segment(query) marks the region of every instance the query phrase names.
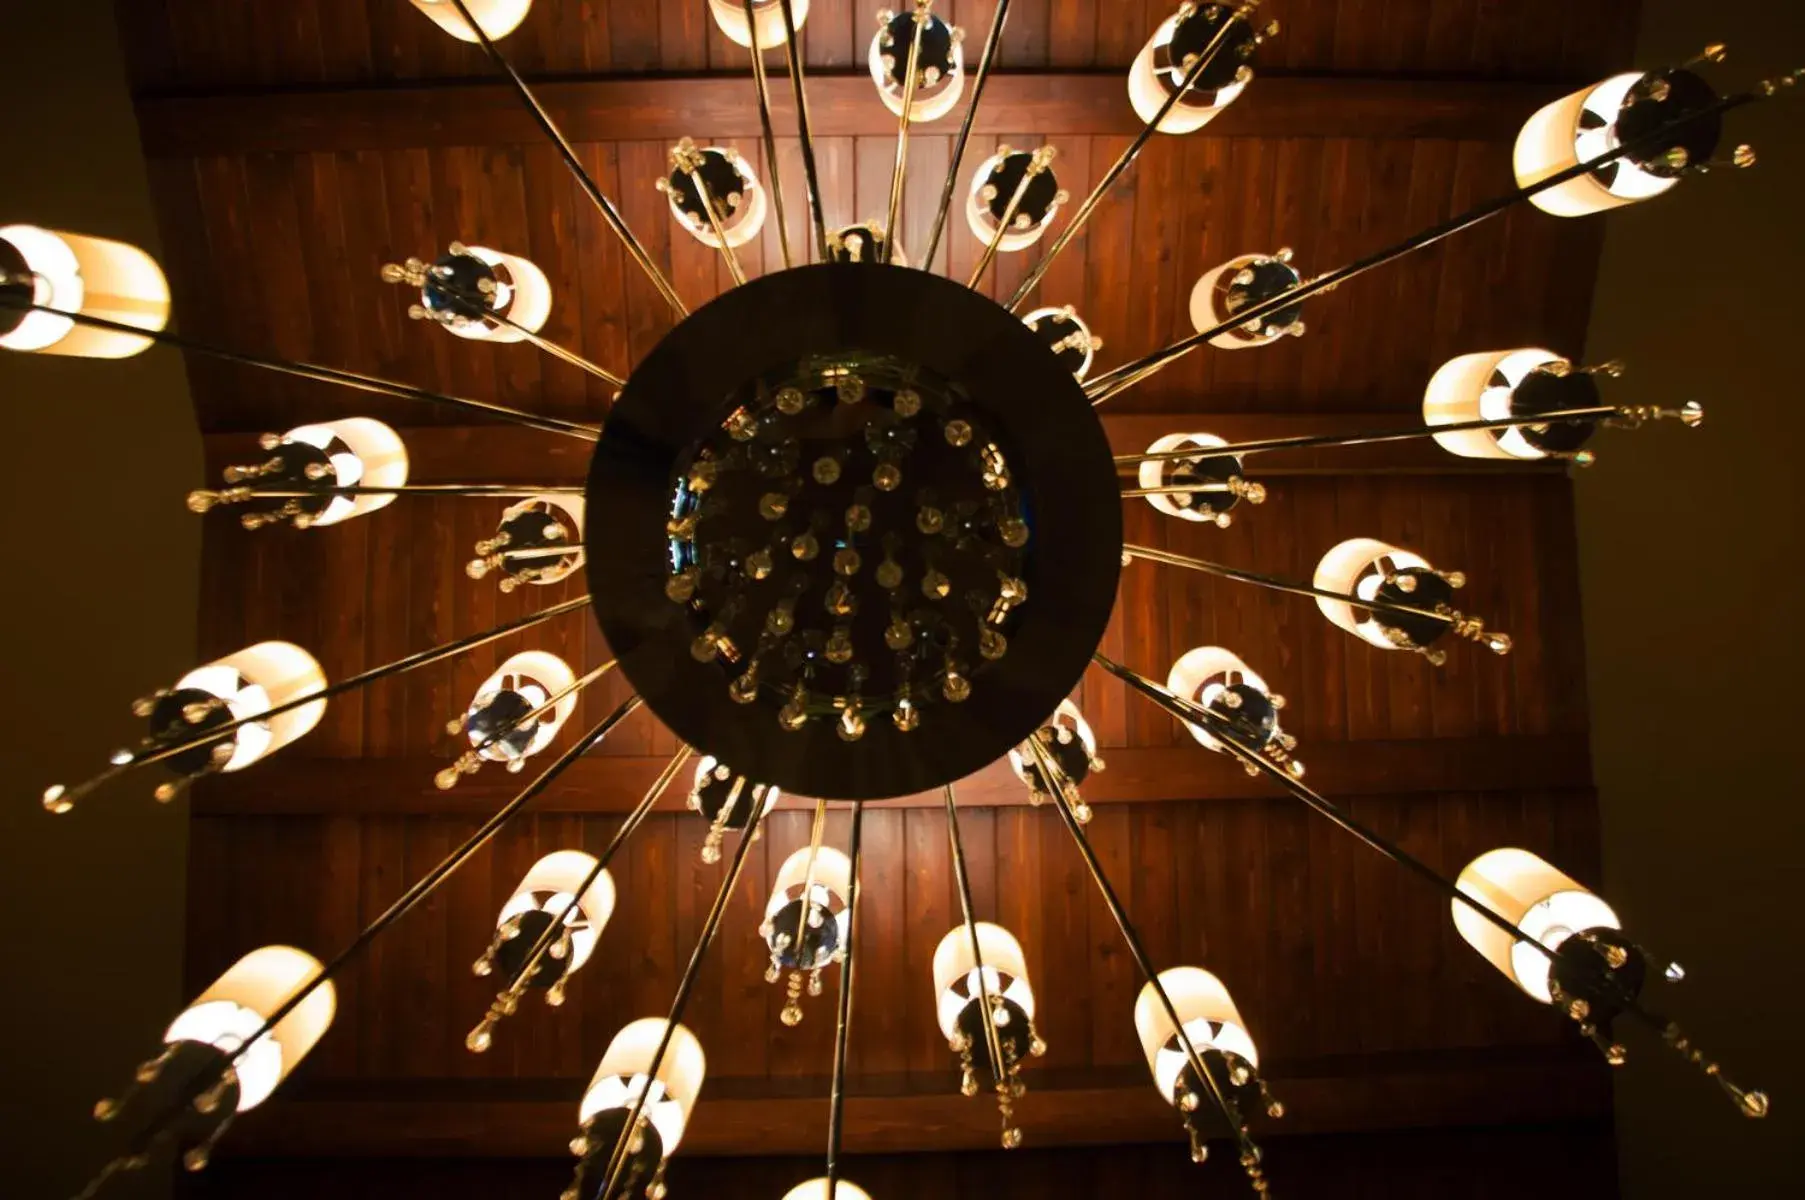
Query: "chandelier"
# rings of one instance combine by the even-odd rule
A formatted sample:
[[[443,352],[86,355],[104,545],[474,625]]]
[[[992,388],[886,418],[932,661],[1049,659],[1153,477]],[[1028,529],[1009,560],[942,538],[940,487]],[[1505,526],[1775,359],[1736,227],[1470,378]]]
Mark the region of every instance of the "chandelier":
[[[702,860],[727,866],[667,1014],[629,1023],[611,1041],[574,1113],[576,1172],[565,1198],[658,1197],[708,1074],[704,1046],[682,1022],[691,989],[763,822],[785,790],[814,799],[811,839],[778,868],[759,929],[786,1024],[801,1022],[835,975],[833,1069],[824,1175],[793,1188],[787,1199],[867,1197],[840,1174],[843,1087],[860,949],[861,814],[871,799],[940,791],[962,915],[932,955],[934,1010],[967,1094],[995,1097],[1004,1148],[1023,1144],[1014,1111],[1042,1042],[1031,965],[1013,934],[974,911],[959,826],[958,781],[1005,759],[1035,805],[1051,805],[1075,843],[1144,980],[1131,1020],[1153,1081],[1202,1162],[1212,1141],[1230,1145],[1255,1193],[1270,1192],[1253,1126],[1284,1111],[1260,1073],[1260,1048],[1226,981],[1202,966],[1153,961],[1087,837],[1083,784],[1105,765],[1072,691],[1093,663],[1178,721],[1201,745],[1262,778],[1446,897],[1457,933],[1529,998],[1564,1012],[1614,1065],[1625,1059],[1616,1023],[1640,1023],[1711,1078],[1746,1117],[1765,1116],[1767,1096],[1736,1084],[1643,995],[1653,976],[1678,983],[1684,971],[1633,941],[1611,906],[1551,862],[1510,846],[1480,855],[1451,881],[1311,788],[1278,692],[1230,647],[1196,646],[1151,679],[1098,651],[1123,571],[1173,566],[1313,599],[1325,618],[1372,648],[1442,662],[1465,640],[1501,656],[1512,641],[1459,601],[1464,575],[1378,536],[1329,546],[1310,580],[1286,580],[1124,541],[1120,504],[1141,498],[1169,519],[1227,526],[1263,503],[1259,454],[1422,438],[1469,459],[1591,462],[1594,434],[1671,419],[1696,427],[1702,411],[1622,403],[1609,395],[1619,364],[1582,365],[1533,346],[1467,352],[1432,374],[1419,427],[1231,443],[1206,431],[1174,430],[1134,455],[1113,455],[1094,409],[1196,350],[1244,351],[1304,333],[1309,299],[1525,203],[1562,219],[1649,200],[1716,166],[1724,114],[1793,86],[1803,71],[1721,96],[1699,72],[1723,47],[1679,66],[1617,75],[1530,114],[1514,145],[1515,189],[1351,264],[1309,275],[1286,249],[1242,254],[1203,273],[1189,296],[1193,335],[1096,375],[1097,338],[1073,307],[1023,308],[1044,274],[1154,137],[1197,131],[1248,89],[1260,45],[1280,30],[1246,4],[1184,3],[1150,34],[1126,81],[1142,130],[1074,208],[1052,147],[999,147],[967,174],[961,167],[1010,5],[999,0],[976,64],[929,0],[879,15],[868,58],[874,90],[898,122],[885,218],[831,227],[821,202],[797,34],[808,0],[708,0],[714,22],[750,55],[765,161],[682,139],[658,185],[679,228],[719,253],[736,287],[692,314],[497,45],[526,16],[532,0],[408,0],[448,34],[482,47],[679,322],[640,362],[614,372],[540,336],[555,296],[543,270],[510,249],[453,242],[439,255],[379,266],[382,279],[410,291],[410,315],[465,340],[530,343],[618,389],[600,425],[553,418],[344,370],[239,353],[165,332],[170,296],[156,262],[104,236],[0,226],[0,346],[49,354],[123,358],[157,343],[360,391],[451,407],[594,445],[585,485],[410,484],[403,439],[373,418],[324,421],[262,436],[261,455],[187,498],[194,512],[235,511],[244,528],[324,529],[418,494],[472,497],[505,505],[464,570],[509,592],[585,574],[589,594],[337,681],[302,646],[266,641],[204,664],[132,705],[147,732],[90,780],[44,791],[53,814],[141,767],[161,765],[160,802],[205,775],[249,769],[309,733],[334,698],[590,608],[616,658],[580,676],[554,653],[526,648],[505,659],[446,726],[466,749],[436,777],[442,789],[492,765],[534,778],[330,959],[288,945],[253,948],[171,1020],[160,1048],[94,1116],[131,1130],[83,1195],[170,1145],[197,1171],[236,1115],[265,1101],[332,1024],[336,977],[643,703],[682,744],[606,846],[549,853],[523,875],[488,931],[468,930],[476,973],[498,982],[466,1045],[481,1054],[531,993],[556,1007],[609,933],[615,855],[673,785],[708,825]],[[983,249],[966,281],[915,269],[896,232],[912,126],[953,113],[965,110],[921,262],[931,265],[956,203]],[[764,50],[782,50],[797,111],[807,195],[785,197],[779,185]],[[635,694],[553,754],[585,686],[618,669]],[[1048,242],[1006,303],[975,290],[995,260]],[[776,217],[784,268],[749,280],[735,253]],[[827,801],[850,803],[849,844],[824,844]],[[812,248],[791,246],[785,206],[804,205]]]

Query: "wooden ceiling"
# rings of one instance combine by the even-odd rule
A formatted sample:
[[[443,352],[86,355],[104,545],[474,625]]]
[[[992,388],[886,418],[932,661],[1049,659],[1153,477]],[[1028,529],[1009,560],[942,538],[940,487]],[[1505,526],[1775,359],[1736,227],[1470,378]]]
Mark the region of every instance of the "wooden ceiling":
[[[244,5],[231,0],[142,0],[120,4],[181,331],[562,416],[599,418],[609,389],[528,347],[471,345],[405,319],[406,295],[376,280],[378,264],[463,238],[526,254],[546,269],[556,292],[548,336],[625,371],[668,329],[670,316],[476,54],[396,0]],[[1348,639],[1300,600],[1141,563],[1128,569],[1105,651],[1152,675],[1197,643],[1232,646],[1282,691],[1313,781],[1446,873],[1499,843],[1538,849],[1586,880],[1598,876],[1570,495],[1564,476],[1530,468],[1497,473],[1406,446],[1272,460],[1269,502],[1224,532],[1162,520],[1138,501],[1127,508],[1129,539],[1299,579],[1341,537],[1380,534],[1470,575],[1470,606],[1517,639],[1505,660],[1463,645],[1442,669]],[[1111,766],[1090,785],[1097,847],[1160,963],[1202,962],[1231,982],[1291,1111],[1268,1135],[1559,1121],[1596,1156],[1609,1081],[1563,1022],[1526,1001],[1459,942],[1434,895],[1225,763],[1095,672],[1078,693]],[[1046,302],[1075,304],[1105,340],[1102,368],[1183,334],[1190,281],[1230,254],[1292,245],[1305,267],[1334,266],[1508,186],[1511,132],[1546,97],[1627,63],[1633,0],[1291,0],[1266,6],[1286,26],[1244,99],[1201,135],[1157,139],[1040,288]],[[571,1133],[576,1094],[614,1028],[665,1008],[720,871],[699,864],[700,821],[674,810],[651,821],[618,862],[621,908],[563,1010],[528,1005],[481,1058],[460,1048],[488,993],[465,969],[525,864],[558,845],[598,846],[675,746],[669,732],[638,714],[344,980],[338,1024],[281,1099],[243,1122],[240,1155],[553,1155]],[[499,773],[438,793],[430,778],[451,750],[442,726],[514,641],[334,702],[319,730],[271,764],[199,790],[193,816],[188,976],[198,985],[250,946],[279,939],[330,953],[490,811],[511,785]],[[1522,211],[1309,304],[1309,335],[1252,353],[1201,353],[1110,406],[1109,435],[1126,451],[1173,427],[1252,435],[1406,422],[1434,365],[1453,353],[1530,342],[1581,351],[1601,227]],[[500,504],[414,498],[328,531],[243,533],[226,517],[207,525],[200,638],[208,654],[279,636],[309,647],[334,679],[574,594],[575,584],[504,596],[460,570]],[[1023,936],[1052,1053],[1031,1071],[1024,1117],[1031,1145],[1171,1139],[1177,1125],[1146,1083],[1128,1018],[1139,980],[1059,825],[995,769],[962,787],[979,910]],[[746,55],[714,32],[702,3],[543,1],[503,49],[543,90],[585,161],[693,308],[730,283],[716,257],[678,232],[652,185],[677,135],[728,142],[759,162]],[[932,1027],[926,961],[956,913],[941,813],[910,800],[867,815],[867,942],[853,1042],[849,1145],[860,1153],[992,1146],[994,1111],[957,1095],[951,1059]],[[773,867],[807,836],[805,813],[785,807],[755,854],[688,1017],[709,1051],[710,1075],[686,1153],[813,1153],[821,1143],[832,1024],[825,996],[796,1030],[782,1028],[754,929]],[[966,171],[994,142],[1058,145],[1061,182],[1078,197],[1134,133],[1120,71],[1169,6],[1018,0]],[[212,468],[242,458],[252,432],[330,415],[376,414],[404,429],[419,479],[581,480],[582,444],[191,359],[190,376]],[[814,0],[806,35],[825,207],[833,223],[880,213],[893,149],[891,122],[861,74],[871,15],[842,0]],[[903,245],[924,243],[956,117],[913,135]],[[592,620],[576,613],[520,640],[592,665],[609,657]],[[798,144],[780,138],[794,246],[805,245]],[[955,213],[941,266],[962,278],[979,249]],[[991,4],[943,1],[976,54]],[[612,676],[588,692],[573,726],[596,719],[628,690]],[[753,274],[780,265],[774,227],[742,257]],[[1030,263],[1005,256],[985,290],[1012,289]]]

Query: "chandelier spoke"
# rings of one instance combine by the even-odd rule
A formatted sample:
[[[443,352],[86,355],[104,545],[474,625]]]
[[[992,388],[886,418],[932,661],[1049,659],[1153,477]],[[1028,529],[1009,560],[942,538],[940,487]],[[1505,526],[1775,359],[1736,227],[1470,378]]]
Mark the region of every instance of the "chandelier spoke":
[[[797,42],[792,0],[779,0],[785,34],[785,51],[797,117],[810,213],[815,233],[819,262],[833,261],[828,239],[806,97],[802,56]]]
[[[451,0],[483,51],[505,75],[534,121],[549,138],[581,188],[586,193],[610,228],[623,243],[635,261],[679,317],[688,316],[688,310],[670,282],[584,167],[571,146],[532,91],[473,15],[464,0]]]
[[[991,993],[975,920],[953,785],[949,784],[943,788],[951,854],[961,909],[961,919],[968,937],[979,989],[981,1020],[994,1088],[1001,1096],[1008,1083],[1008,1077],[1003,1068],[1003,1055],[995,1025]]]
[[[779,242],[785,270],[791,268],[793,262],[785,212],[779,164],[770,110],[768,79],[759,38],[753,33],[749,38],[753,77],[757,94],[769,189],[778,230]],[[756,31],[758,26],[753,0],[742,0],[748,31]]]
[[[548,952],[570,923],[572,916],[603,874],[617,852],[640,827],[693,752],[686,743],[681,746],[622,823],[581,881],[572,891],[562,907],[536,937],[518,970],[512,974],[482,1020],[467,1034],[466,1047],[474,1053],[483,1053],[491,1046],[494,1029],[502,1019],[513,1013]],[[551,1004],[554,993],[562,1002],[562,991],[548,991],[547,1002]]]
[[[972,95],[958,133],[952,145],[948,167],[926,249],[921,261],[923,269],[930,270],[942,236],[957,182],[960,164],[972,131],[979,103],[998,49],[1009,9],[1009,0],[998,0],[973,83]]]
[[[227,349],[162,330],[154,330],[43,304],[18,301],[0,286],[0,307],[54,315],[86,327],[119,333],[228,362],[391,397],[429,402],[468,410],[544,431],[568,435],[594,442],[599,435],[594,427],[550,417],[543,417],[495,403],[436,392],[356,372],[297,361],[266,358]],[[15,278],[0,271],[0,284],[10,283]]]
[[[1223,1090],[1201,1056],[1128,914],[1106,875],[1084,830],[1084,821],[1063,767],[1053,758],[1038,733],[1026,740],[1040,774],[1053,785],[1053,805],[1070,833],[1133,958],[1160,1001],[1191,1068],[1232,1132],[1240,1151],[1240,1160],[1257,1194],[1270,1194],[1263,1174],[1261,1151],[1246,1131],[1238,1106]]]
[[[969,278],[967,286],[974,291],[998,252],[1003,239],[1012,229],[1015,217],[1033,181],[1047,170],[1055,154],[1053,146],[1045,145],[1033,152],[1031,159],[1021,179],[1016,185]],[[990,185],[986,185],[985,195],[991,195]]]
[[[1189,67],[1179,85],[1171,91],[1159,108],[1095,186],[1048,249],[1028,272],[1006,305],[1012,312],[1019,309],[1062,251],[1083,227],[1104,197],[1134,161],[1168,116],[1226,45],[1231,35],[1238,32],[1238,23],[1252,16],[1256,1],[1242,6],[1232,19],[1223,22],[1202,52]],[[1277,22],[1272,22],[1266,36],[1277,33]]]
[[[1219,335],[1294,306],[1311,296],[1331,291],[1346,281],[1432,245],[1505,212],[1563,184],[1588,175],[1627,156],[1665,144],[1679,130],[1770,97],[1779,88],[1779,81],[1763,81],[1755,91],[1729,94],[1654,127],[1638,136],[1624,139],[1612,149],[1499,196],[1377,252],[1303,282],[1297,286],[1237,311],[1233,317],[1095,378],[1085,386],[1094,404],[1102,404]]]
[[[741,835],[736,851],[707,916],[674,998],[658,1044],[644,1072],[646,1085],[638,1090],[610,1154],[602,1188],[594,1194],[604,1197],[615,1195],[621,1172],[630,1157],[629,1146],[644,1120],[646,1102],[659,1073],[674,1031],[678,1027],[706,954],[716,935],[729,900],[742,873],[750,848],[759,835],[765,813],[764,806],[755,806]]]
[[[850,880],[847,900],[848,923],[838,991],[830,1100],[828,1142],[825,1164],[826,1196],[830,1199],[836,1195],[843,1135],[844,1084],[847,1065],[847,1047],[854,995],[861,886],[863,800],[855,800],[852,806],[848,853],[851,865]]]
[[[416,653],[242,717],[212,725],[202,734],[145,750],[117,750],[108,769],[76,786],[53,785],[43,794],[44,807],[54,813],[65,813],[95,788],[135,768],[154,764],[202,747],[222,743],[241,727],[255,723],[268,723],[271,719],[361,688],[371,683],[435,663],[589,605],[593,599],[588,594],[524,616],[493,629]]]
[[[745,285],[746,277],[722,221],[717,200],[712,193],[702,169],[703,153],[695,149],[692,141],[685,137],[671,155],[672,164],[687,178],[695,189],[702,208],[713,232],[716,244],[736,286]],[[669,186],[668,181],[660,180],[660,190],[666,190]]]
[[[897,223],[900,211],[906,173],[909,132],[912,121],[919,57],[924,32],[927,26],[932,0],[915,0],[912,38],[907,56],[893,167],[880,261],[886,264],[890,262],[898,238]],[[926,259],[923,269],[931,269],[926,266],[932,259]]]
[[[584,490],[580,485],[481,484],[447,484],[398,485],[390,487],[351,485],[312,489],[303,488],[259,487],[248,485],[218,489],[196,489],[189,493],[186,502],[190,511],[203,514],[218,506],[235,504],[257,499],[318,499],[324,497],[420,496],[523,499],[547,494],[582,495]],[[534,557],[570,554],[569,546],[506,552],[512,557]]]

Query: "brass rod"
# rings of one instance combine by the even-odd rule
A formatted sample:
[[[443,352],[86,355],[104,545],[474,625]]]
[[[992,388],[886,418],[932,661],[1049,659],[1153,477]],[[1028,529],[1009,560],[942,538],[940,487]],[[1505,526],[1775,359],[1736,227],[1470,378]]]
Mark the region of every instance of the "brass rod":
[[[758,43],[757,23],[753,0],[742,0],[751,42],[752,69],[758,100],[770,195],[772,199],[773,215],[777,223],[780,246],[785,270],[793,265],[784,206],[780,171],[770,110],[768,84],[762,50]]]
[[[999,1089],[1005,1086],[1006,1078],[1003,1068],[1000,1041],[995,1027],[988,981],[975,920],[953,786],[949,784],[943,788],[951,852],[961,907],[962,920],[967,932],[979,985],[982,1023],[994,1086]]]
[[[800,141],[812,219],[814,225],[820,262],[831,261],[806,97],[802,56],[796,40],[796,28],[791,0],[779,0],[786,34],[785,46],[794,100],[796,105]]]
[[[1001,240],[1008,231],[1029,185],[1038,173],[1032,169],[1032,163],[1030,169],[1026,171],[1014,190],[994,231],[987,243],[968,281],[968,288],[976,290],[979,282],[998,252]]]
[[[956,188],[959,168],[974,125],[979,102],[995,59],[1009,8],[1009,0],[998,0],[983,49],[966,113],[952,147],[950,159],[926,250],[921,262],[922,269],[931,271]]]
[[[746,284],[746,277],[728,240],[711,192],[703,176],[692,166],[686,164],[683,168],[687,176],[695,186],[717,241],[717,247],[725,261],[736,287]]]
[[[901,111],[897,133],[893,169],[884,233],[885,238],[880,260],[884,265],[891,262],[898,237],[897,225],[906,173],[908,143],[920,50],[925,28],[930,18],[932,0],[917,0],[912,21],[912,37],[907,57]]]
[[[1354,595],[1282,580],[1273,577],[1204,560],[1143,546],[1128,544],[1123,546],[1123,555],[1186,568],[1287,593],[1337,601],[1376,613],[1423,618],[1452,625],[1455,619],[1449,614],[1406,604],[1364,599]]]
[[[836,1196],[843,1131],[843,1113],[848,1034],[851,1020],[855,981],[862,865],[862,831],[863,801],[854,801],[852,807],[849,852],[851,867],[848,902],[848,929],[840,979],[830,1100],[828,1147],[825,1166],[826,1192],[830,1199]]]

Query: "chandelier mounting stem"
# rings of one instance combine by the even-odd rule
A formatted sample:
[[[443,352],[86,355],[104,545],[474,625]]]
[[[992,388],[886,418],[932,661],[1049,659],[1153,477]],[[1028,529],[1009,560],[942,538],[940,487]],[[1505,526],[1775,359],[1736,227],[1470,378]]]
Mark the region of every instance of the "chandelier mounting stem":
[[[1223,1091],[1203,1061],[1134,926],[1108,878],[1071,805],[1068,778],[1036,734],[1026,741],[1043,776],[1053,784],[1054,806],[1073,839],[1136,964],[1151,985],[1165,1011],[1192,1070],[1233,1133],[1243,1157],[1252,1156],[1257,1165],[1259,1150],[1245,1131],[1238,1109]]]
[[[1432,437],[1442,433],[1535,426],[1562,420],[1604,419],[1624,415],[1618,407],[1594,406],[1490,420],[1478,420],[1383,431],[1301,436],[1250,441],[1209,448],[1208,454],[1238,457],[1253,453],[1381,443]],[[1144,462],[1176,461],[1199,456],[1198,448],[1114,456],[1117,465],[1134,465]],[[1206,490],[1202,485],[1181,490]]]
[[[1006,1085],[1007,1079],[1002,1066],[1003,1058],[995,1023],[990,990],[975,920],[953,785],[949,784],[942,789],[947,816],[950,847],[961,908],[962,921],[967,932],[978,982],[984,1035],[994,1086],[1000,1089]]]
[[[1087,383],[1086,389],[1096,405],[1112,398],[1219,335],[1334,288],[1366,272],[1430,246],[1529,201],[1533,197],[1670,138],[1675,131],[1768,97],[1760,92],[1734,93],[1625,141],[1612,150],[1552,174],[1530,185],[1516,188],[1366,257],[1308,280],[1291,289],[1237,311],[1232,318],[1119,367]]]
[[[897,133],[893,169],[884,229],[884,239],[880,261],[887,264],[891,261],[898,238],[897,226],[906,174],[908,145],[921,44],[933,0],[916,0],[911,43],[907,57],[901,109]]]
[[[980,99],[996,56],[1009,7],[1009,0],[998,0],[977,71],[974,77],[972,94],[959,131],[953,143],[948,167],[926,249],[921,261],[923,269],[930,270],[942,236],[956,186],[962,158],[972,131]]]
[[[676,1026],[680,1022],[706,954],[717,932],[729,900],[742,873],[750,848],[758,836],[764,815],[763,804],[753,804],[747,825],[742,832],[736,851],[711,907],[676,992],[659,1042],[645,1072],[646,1085],[638,1091],[611,1153],[604,1185],[596,1195],[606,1197],[615,1196],[620,1174],[628,1158],[627,1148],[639,1123],[652,1087],[657,1078]]]
[[[392,397],[429,402],[465,409],[543,431],[573,436],[594,443],[598,438],[596,427],[533,414],[494,403],[435,392],[365,374],[303,362],[266,358],[234,351],[161,330],[153,330],[36,303],[15,303],[0,289],[0,306],[56,315],[83,326],[125,334],[227,362]],[[0,273],[0,284],[11,278]]]
[[[1235,21],[1224,21],[1204,50],[1186,73],[1182,81],[1112,165],[1075,212],[1049,248],[1030,270],[1005,306],[1012,311],[1018,310],[1049,269],[1055,259],[1083,227],[1104,197],[1125,172],[1158,130],[1158,126],[1185,95],[1202,72],[1210,66],[1234,29]]]
[[[844,1085],[847,1060],[847,1046],[854,995],[862,865],[862,836],[863,800],[853,801],[849,842],[850,876],[847,901],[848,927],[839,985],[830,1102],[828,1144],[825,1165],[826,1195],[831,1199],[836,1195],[843,1130]]]
[[[757,94],[767,172],[767,185],[771,196],[784,268],[789,269],[793,263],[784,205],[780,171],[771,116],[767,75],[762,50],[755,35],[750,50],[754,82]],[[756,30],[757,22],[753,0],[741,0],[748,29]]]
[[[1123,547],[1124,555],[1164,564],[1182,567],[1291,594],[1334,600],[1371,612],[1414,617],[1454,624],[1455,618],[1450,614],[1411,605],[1364,599],[1354,595],[1285,580],[1200,559],[1142,546],[1128,544]]]
[[[579,185],[594,204],[610,228],[622,241],[629,253],[679,317],[688,316],[688,310],[670,282],[584,167],[572,147],[529,87],[473,16],[464,0],[451,0],[484,52],[504,74],[534,121],[552,142]]]
[[[274,717],[367,686],[373,682],[435,663],[508,635],[590,605],[592,597],[586,595],[533,613],[492,629],[416,653],[302,695],[249,716],[212,726],[202,735],[140,753],[127,751],[122,761],[116,761],[107,770],[73,788],[55,785],[45,793],[46,806],[56,805],[55,811],[62,812],[96,787],[135,768],[163,761],[188,751],[223,740],[245,724],[267,721]]]
[[[792,0],[779,0],[784,25],[786,56],[797,114],[800,141],[807,186],[810,213],[815,232],[819,261],[826,262],[832,259],[828,240],[808,111],[802,58],[797,42]]]

